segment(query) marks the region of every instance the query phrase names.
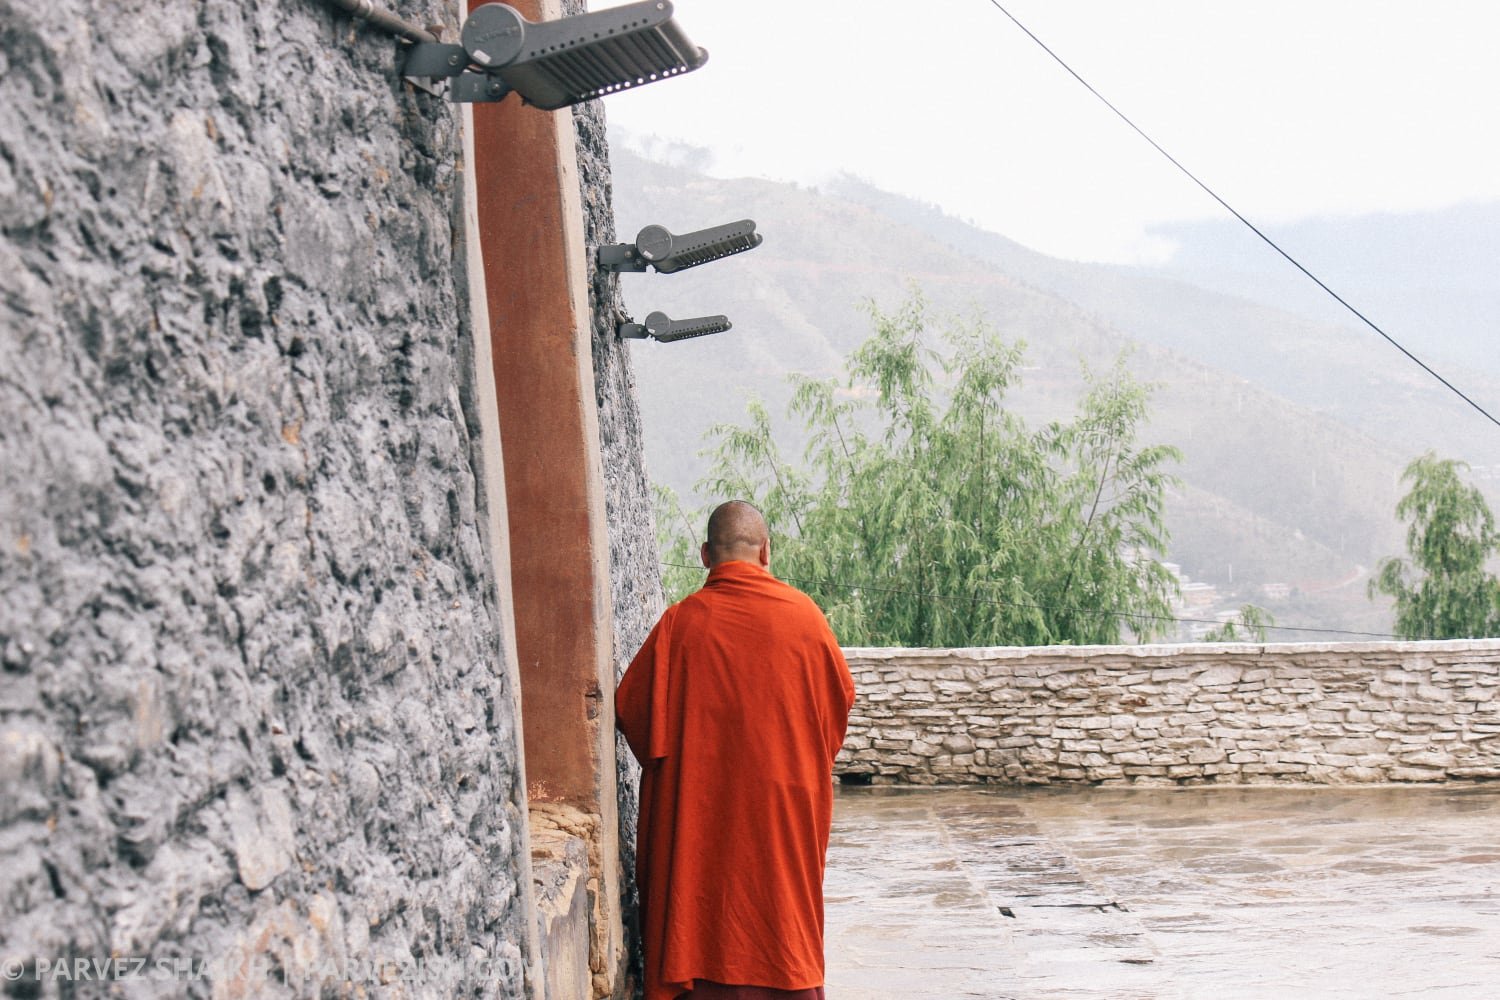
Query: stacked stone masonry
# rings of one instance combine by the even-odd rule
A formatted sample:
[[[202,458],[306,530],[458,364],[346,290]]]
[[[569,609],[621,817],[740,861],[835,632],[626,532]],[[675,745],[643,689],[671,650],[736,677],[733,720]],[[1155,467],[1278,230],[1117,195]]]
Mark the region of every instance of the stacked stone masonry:
[[[859,693],[836,770],[842,781],[916,784],[1084,782],[1153,784],[1431,782],[1500,779],[1500,640],[1372,644],[1218,645],[940,649],[852,649],[846,651]]]
[[[147,956],[154,961],[262,963],[277,974],[244,996],[346,995],[341,968],[482,959],[495,995],[528,996],[524,788],[512,687],[500,664],[505,623],[493,570],[478,442],[491,431],[476,418],[463,258],[459,119],[449,104],[399,81],[396,40],[321,3],[89,4],[0,4],[0,587],[0,964],[23,979],[0,984],[4,996],[117,995],[116,989],[37,980],[41,957]],[[118,987],[130,995],[237,995],[232,979]],[[457,32],[455,6],[419,1],[401,13]],[[462,990],[456,975],[400,988],[404,997],[452,997]]]

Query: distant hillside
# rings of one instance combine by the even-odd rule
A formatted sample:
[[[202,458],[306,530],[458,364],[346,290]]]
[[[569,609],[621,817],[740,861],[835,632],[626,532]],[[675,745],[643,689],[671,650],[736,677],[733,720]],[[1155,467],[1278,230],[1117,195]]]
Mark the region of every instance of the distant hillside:
[[[1500,377],[1500,352],[1496,346],[1500,315],[1500,203],[1465,205],[1424,213],[1307,220],[1271,228],[1270,235],[1338,292],[1357,302],[1363,312],[1411,349],[1467,378],[1470,368],[1493,378]],[[1161,274],[1266,304],[1347,325],[1354,323],[1325,295],[1237,223],[1228,221],[1164,227],[1157,231],[1179,247]]]
[[[1026,384],[1013,400],[1017,411],[1035,420],[1069,412],[1080,390],[1079,358],[1101,368],[1125,350],[1137,375],[1160,384],[1148,437],[1181,447],[1183,488],[1167,512],[1176,537],[1171,556],[1192,577],[1216,584],[1228,600],[1254,600],[1264,584],[1284,585],[1300,598],[1275,609],[1283,624],[1305,620],[1368,632],[1386,629],[1389,616],[1364,598],[1362,572],[1402,547],[1401,527],[1393,518],[1400,470],[1438,419],[1412,415],[1435,407],[1431,391],[1402,367],[1388,371],[1348,344],[1352,333],[1158,276],[1051,260],[918,204],[849,181],[830,192],[759,180],[722,180],[646,161],[618,147],[613,154],[618,229],[623,240],[651,221],[682,231],[745,217],[755,218],[767,242],[754,252],[677,275],[622,276],[625,298],[638,318],[656,308],[678,317],[725,312],[736,325],[729,333],[673,345],[639,343],[633,353],[646,429],[648,466],[655,479],[687,492],[703,473],[703,432],[716,422],[742,421],[747,394],[759,394],[779,413],[788,371],[832,376],[869,329],[862,301],[893,307],[915,281],[939,309],[983,313],[1004,337],[1029,344]],[[799,441],[795,428],[787,428],[787,444]]]
[[[917,203],[845,178],[832,191],[922,230],[933,238],[1077,305],[1129,336],[1209,364],[1389,443],[1410,457],[1430,449],[1483,466],[1500,466],[1500,429],[1496,429],[1331,300],[1247,230],[1233,222],[1172,227],[1160,231],[1182,242],[1174,267],[1152,271],[1051,259]],[[1496,325],[1500,320],[1500,274],[1493,269],[1500,252],[1500,206],[1406,218],[1383,217],[1286,226],[1285,242],[1368,314],[1402,342],[1500,414],[1500,351],[1496,347]],[[1394,266],[1390,248],[1412,241]],[[1388,248],[1384,254],[1354,252],[1362,245]]]

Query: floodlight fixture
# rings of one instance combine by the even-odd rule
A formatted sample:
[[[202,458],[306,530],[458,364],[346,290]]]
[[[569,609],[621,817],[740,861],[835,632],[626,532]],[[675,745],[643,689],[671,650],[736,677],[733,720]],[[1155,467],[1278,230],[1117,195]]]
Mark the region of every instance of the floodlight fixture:
[[[619,326],[618,331],[621,338],[634,339],[650,338],[662,343],[670,343],[730,330],[733,326],[726,316],[720,315],[699,317],[674,321],[661,311],[652,311],[643,323],[628,321]]]
[[[459,44],[424,42],[411,47],[402,72],[408,78],[452,79],[448,94],[452,102],[498,102],[514,89],[526,103],[548,111],[698,69],[707,59],[707,52],[693,44],[674,20],[671,0],[644,1],[540,23],[529,22],[510,5],[494,2],[475,7],[462,26]]]
[[[634,244],[611,244],[598,247],[596,258],[602,270],[617,272],[645,272],[650,265],[659,273],[672,273],[753,249],[763,243],[763,237],[755,231],[755,221],[746,219],[680,235],[674,234],[661,225],[649,225],[640,230]]]

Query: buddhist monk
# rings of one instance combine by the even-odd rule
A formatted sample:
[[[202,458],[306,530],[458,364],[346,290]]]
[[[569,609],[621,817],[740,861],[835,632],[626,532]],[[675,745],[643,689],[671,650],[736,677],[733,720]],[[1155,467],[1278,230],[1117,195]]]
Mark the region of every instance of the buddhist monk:
[[[822,1000],[824,977],[823,873],[832,817],[832,763],[843,741],[854,693],[850,672],[825,617],[809,597],[771,576],[769,535],[762,515],[750,504],[731,500],[712,512],[700,556],[709,573],[702,589],[666,610],[626,672],[616,693],[617,723],[642,767],[637,868],[648,1000]]]

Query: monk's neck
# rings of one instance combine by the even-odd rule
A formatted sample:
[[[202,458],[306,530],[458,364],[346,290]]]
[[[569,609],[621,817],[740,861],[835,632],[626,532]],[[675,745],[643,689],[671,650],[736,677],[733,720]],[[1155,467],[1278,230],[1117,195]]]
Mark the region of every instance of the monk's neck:
[[[723,561],[715,564],[709,571],[709,579],[726,576],[751,575],[769,575],[769,569],[761,566],[758,562],[737,559]]]

